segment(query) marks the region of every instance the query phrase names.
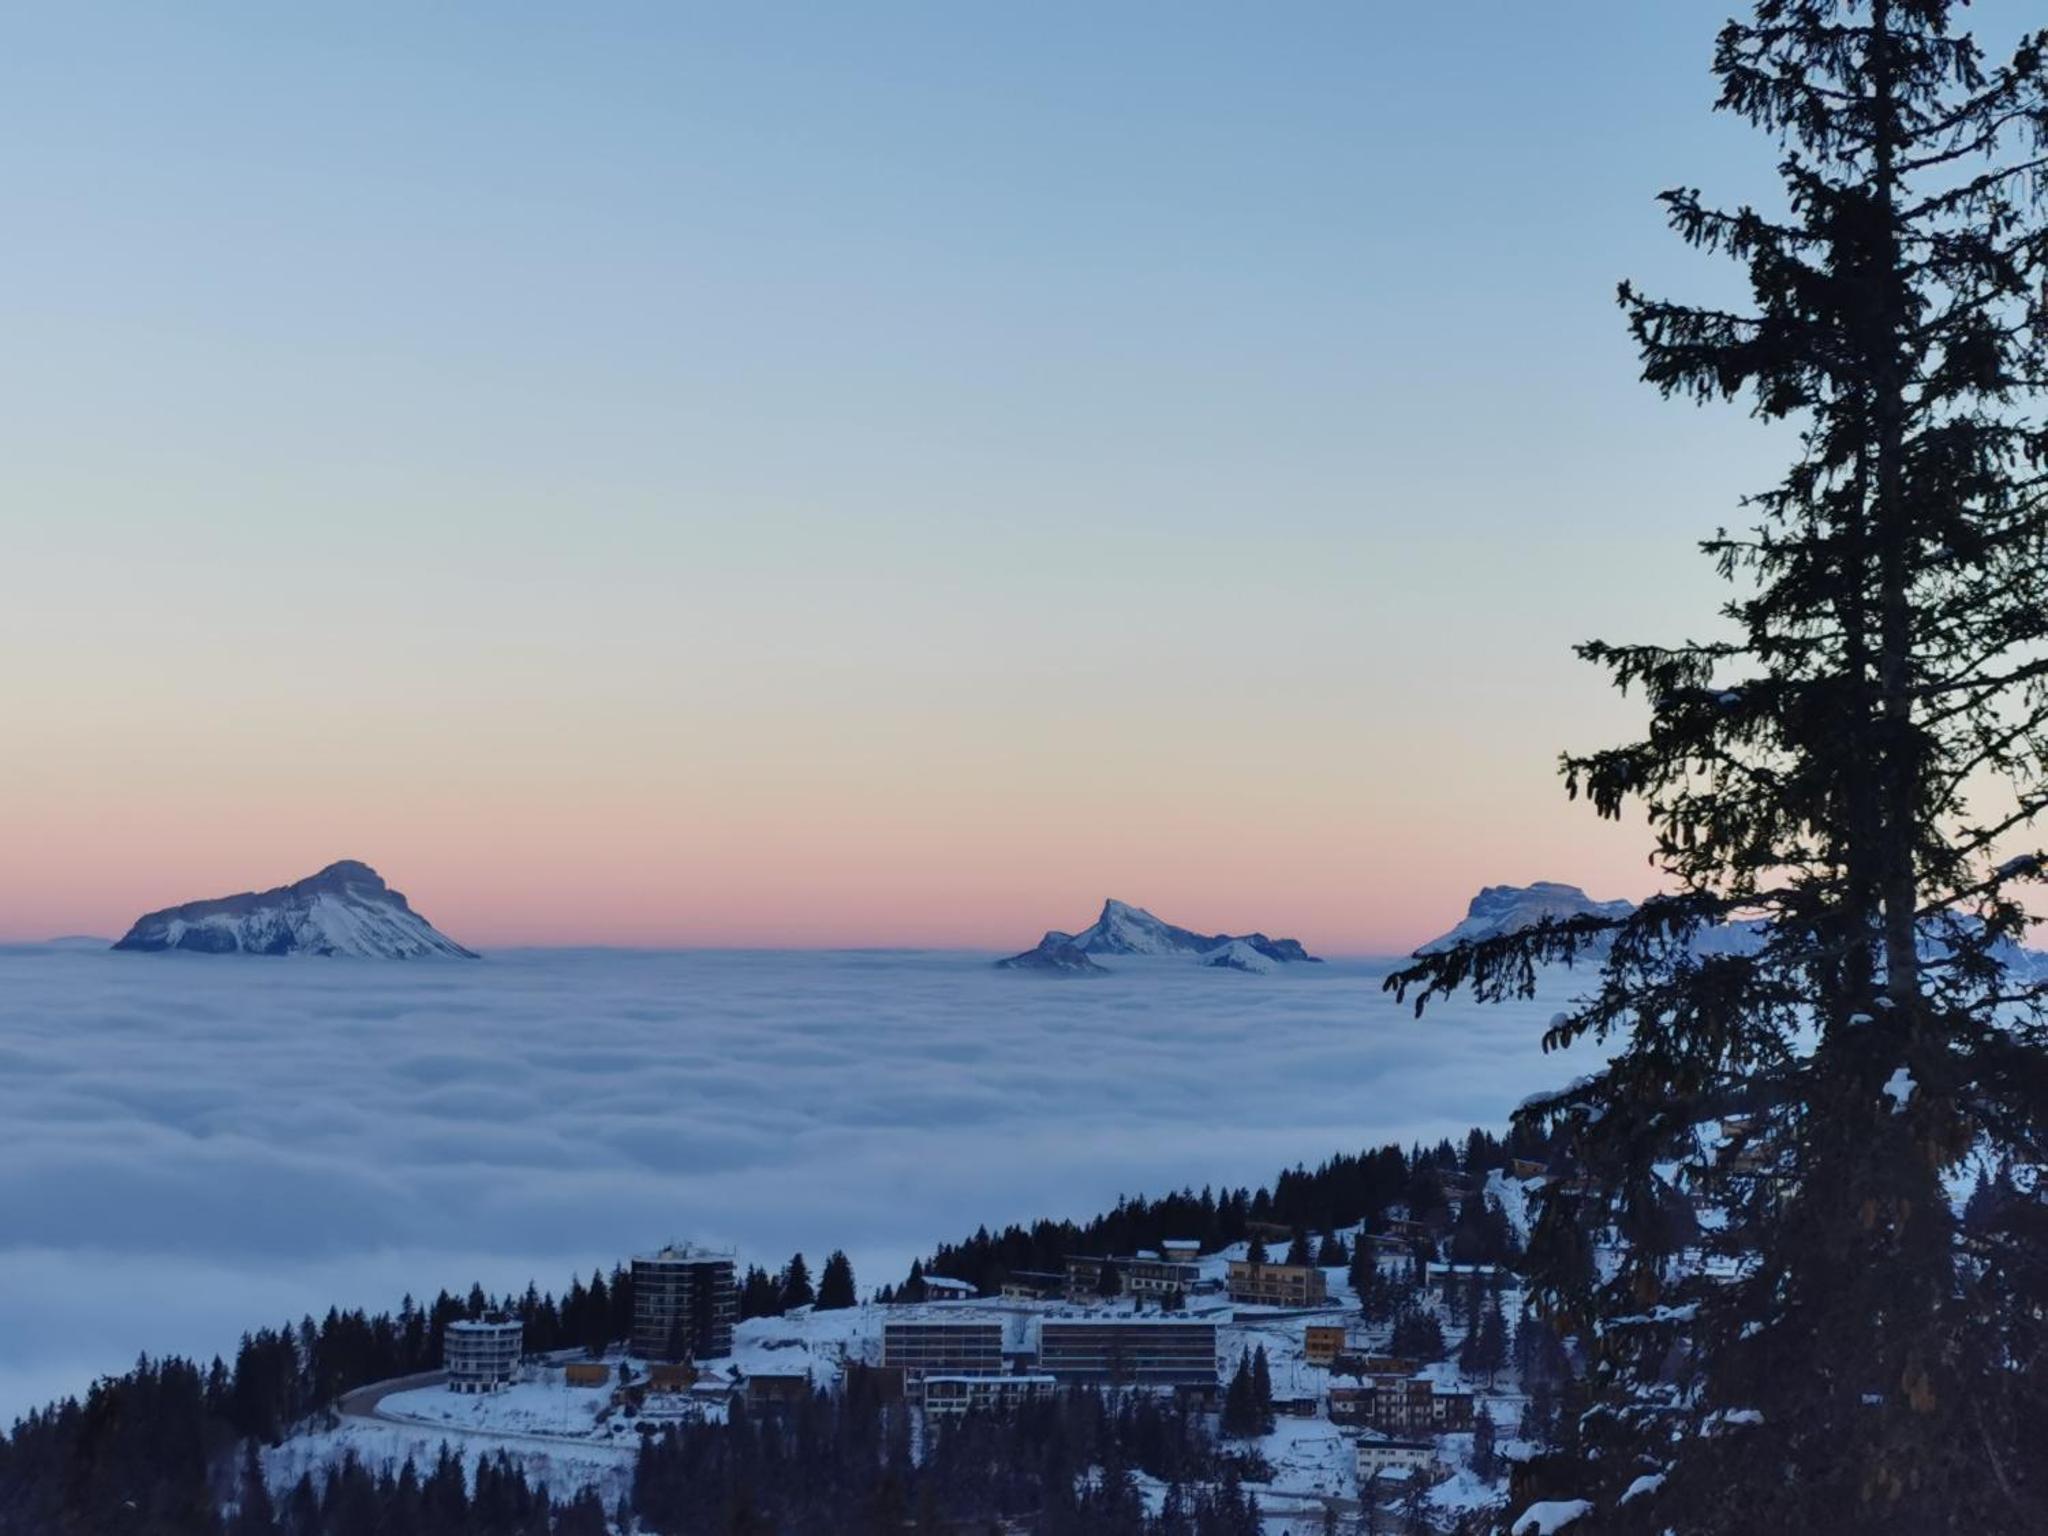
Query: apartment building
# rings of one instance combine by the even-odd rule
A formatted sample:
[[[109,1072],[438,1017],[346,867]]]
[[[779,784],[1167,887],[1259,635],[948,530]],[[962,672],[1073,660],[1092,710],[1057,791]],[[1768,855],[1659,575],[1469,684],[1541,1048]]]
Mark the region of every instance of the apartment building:
[[[1217,1382],[1217,1325],[1213,1322],[1187,1321],[1171,1316],[1115,1317],[1047,1320],[1040,1327],[1038,1369],[1064,1383],[1162,1388],[1195,1387],[1213,1389]]]
[[[1286,1307],[1309,1307],[1323,1305],[1328,1299],[1327,1280],[1322,1270],[1313,1266],[1299,1266],[1234,1260],[1229,1263],[1226,1285],[1230,1298],[1235,1301]]]
[[[734,1254],[689,1244],[673,1244],[653,1254],[635,1258],[632,1263],[633,1304],[631,1353],[644,1360],[714,1359],[729,1356],[739,1309]]]
[[[1004,1366],[1004,1327],[1001,1321],[972,1321],[964,1318],[891,1321],[884,1323],[882,1363],[884,1370],[901,1371],[906,1386],[916,1386],[929,1375],[990,1376],[1000,1374]]]
[[[460,1320],[449,1323],[444,1332],[444,1366],[449,1390],[462,1393],[493,1392],[511,1382],[521,1359],[523,1348],[523,1324],[516,1318],[493,1315],[477,1320]]]
[[[1333,1423],[1368,1427],[1389,1434],[1409,1436],[1460,1432],[1471,1429],[1476,1411],[1471,1392],[1437,1390],[1429,1377],[1410,1375],[1384,1375],[1370,1378],[1358,1387],[1332,1387],[1328,1397],[1328,1414]]]

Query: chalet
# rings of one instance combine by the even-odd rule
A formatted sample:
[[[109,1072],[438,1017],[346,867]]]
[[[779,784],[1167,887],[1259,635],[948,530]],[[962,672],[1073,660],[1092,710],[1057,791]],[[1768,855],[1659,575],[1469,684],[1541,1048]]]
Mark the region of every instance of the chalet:
[[[1411,1440],[1360,1440],[1356,1447],[1357,1478],[1363,1485],[1389,1473],[1416,1474],[1432,1481],[1440,1470],[1435,1446],[1431,1442]]]
[[[1012,1271],[1004,1277],[1000,1287],[1001,1298],[1012,1300],[1029,1300],[1056,1299],[1065,1294],[1067,1283],[1064,1274],[1033,1271]]]
[[[658,1362],[649,1365],[646,1376],[646,1383],[649,1389],[658,1392],[680,1392],[689,1390],[699,1380],[699,1373],[696,1367],[688,1362]]]
[[[1234,1260],[1229,1263],[1226,1284],[1228,1294],[1233,1301],[1288,1307],[1310,1307],[1322,1305],[1328,1300],[1327,1280],[1320,1267],[1277,1264],[1256,1264],[1246,1260]]]
[[[744,1397],[750,1411],[757,1413],[785,1413],[809,1400],[814,1390],[810,1377],[806,1372],[788,1373],[755,1373],[747,1375],[743,1387]]]
[[[1342,1324],[1310,1324],[1304,1328],[1304,1359],[1308,1364],[1328,1367],[1345,1352],[1348,1339],[1348,1329]]]

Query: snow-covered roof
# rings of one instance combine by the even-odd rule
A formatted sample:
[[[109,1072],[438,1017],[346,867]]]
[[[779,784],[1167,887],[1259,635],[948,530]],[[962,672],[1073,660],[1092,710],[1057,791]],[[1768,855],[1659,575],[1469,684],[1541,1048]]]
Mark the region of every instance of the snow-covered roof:
[[[1543,1501],[1532,1505],[1511,1526],[1511,1536],[1552,1536],[1591,1512],[1594,1508],[1590,1501],[1580,1499]]]

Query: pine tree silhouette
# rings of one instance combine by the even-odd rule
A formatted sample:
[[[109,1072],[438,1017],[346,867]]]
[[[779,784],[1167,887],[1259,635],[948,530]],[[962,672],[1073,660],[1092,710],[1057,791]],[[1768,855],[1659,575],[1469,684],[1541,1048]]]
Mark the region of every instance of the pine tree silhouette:
[[[1423,957],[1388,984],[1419,1003],[1468,984],[1484,999],[1529,994],[1539,964],[1593,958],[1599,984],[1547,1032],[1552,1047],[1591,1037],[1611,1059],[1589,1082],[1523,1111],[1586,1176],[1548,1186],[1528,1254],[1544,1310],[1589,1342],[1591,1414],[1562,1413],[1566,1434],[1584,1433],[1577,1492],[1599,1507],[1602,1532],[2048,1530],[2048,1482],[2030,1475],[2048,1402],[2042,1351],[2048,1239],[2039,1191],[1974,1249],[1961,1245],[1946,1179],[1973,1155],[2040,1161],[2048,1095],[2040,985],[2006,963],[2026,921],[2019,891],[2044,869],[2029,829],[2048,801],[2048,504],[2041,394],[2048,367],[2042,191],[2048,188],[2048,39],[2037,33],[1996,64],[1955,27],[1957,0],[1761,0],[1717,41],[1718,105],[1780,142],[1781,207],[1716,209],[1689,188],[1664,194],[1671,225],[1686,242],[1740,263],[1752,293],[1747,306],[1696,306],[1620,291],[1648,382],[1702,402],[1744,396],[1760,419],[1794,424],[1800,447],[1783,480],[1750,500],[1750,527],[1704,545],[1734,592],[1721,638],[1670,645],[1584,644],[1580,653],[1649,703],[1642,740],[1564,761],[1567,786],[1606,818],[1644,807],[1669,889],[1624,918],[1577,917]],[[1739,1163],[1721,1164],[1700,1129],[1736,1109],[1747,1113]],[[1683,1195],[1712,1180],[1726,1220],[1695,1237]],[[1654,1468],[1665,1481],[1623,1505],[1621,1485]],[[1710,1282],[1687,1250],[1696,1241],[1723,1263]],[[1612,1232],[1619,1262],[1595,1266],[1594,1238]]]

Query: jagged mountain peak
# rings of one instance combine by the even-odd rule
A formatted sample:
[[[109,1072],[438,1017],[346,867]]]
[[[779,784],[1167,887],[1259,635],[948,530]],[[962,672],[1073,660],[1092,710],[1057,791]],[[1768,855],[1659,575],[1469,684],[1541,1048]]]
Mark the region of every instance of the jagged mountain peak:
[[[1143,907],[1113,898],[1105,901],[1095,922],[1077,933],[1050,929],[1035,948],[996,963],[1002,968],[1080,974],[1098,974],[1107,969],[1093,962],[1096,956],[1183,956],[1231,969],[1270,969],[1272,963],[1317,962],[1296,939],[1272,939],[1262,933],[1207,935],[1167,922]],[[1234,957],[1257,957],[1264,966],[1212,958],[1225,952]]]

